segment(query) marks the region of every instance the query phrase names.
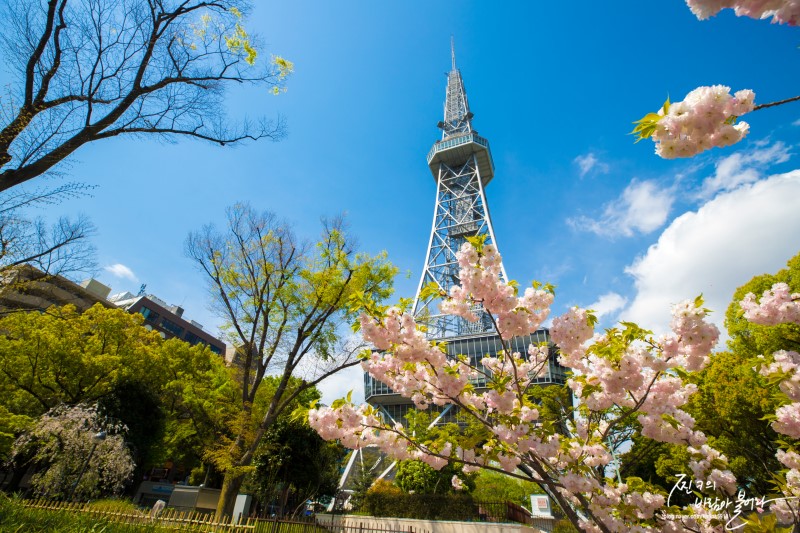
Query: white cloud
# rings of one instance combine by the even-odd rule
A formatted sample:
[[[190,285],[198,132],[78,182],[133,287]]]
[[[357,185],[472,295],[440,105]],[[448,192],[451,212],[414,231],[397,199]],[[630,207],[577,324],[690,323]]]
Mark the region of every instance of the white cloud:
[[[622,316],[656,332],[666,332],[670,318],[669,311],[671,305],[703,293],[707,307],[715,312],[710,316],[723,333],[724,314],[735,289],[759,274],[776,272],[785,266],[787,260],[799,252],[800,246],[800,211],[797,200],[800,196],[800,169],[779,175],[720,194],[694,212],[689,212],[675,219],[643,256],[625,270],[634,277],[637,294]]]
[[[594,168],[599,173],[609,173],[609,168],[608,164],[599,161],[592,151],[584,155],[577,156],[573,161],[580,167],[580,177],[582,178]]]
[[[105,266],[104,270],[108,272],[114,276],[118,278],[127,279],[133,282],[138,282],[138,279],[131,269],[125,265],[118,263],[113,265]]]
[[[703,200],[707,200],[713,197],[716,193],[733,190],[740,186],[755,182],[762,178],[763,170],[769,166],[787,161],[790,156],[790,150],[781,142],[777,142],[770,146],[746,152],[737,152],[718,161],[715,166],[715,175],[704,180],[698,197]]]
[[[627,302],[626,298],[614,292],[609,292],[599,297],[597,301],[586,307],[593,310],[598,319],[611,314],[623,308]]]
[[[663,225],[666,221],[674,200],[674,189],[661,188],[655,181],[641,181],[633,180],[626,188],[619,198],[605,205],[603,214],[598,220],[583,216],[568,219],[568,224],[576,229],[588,231],[605,236],[633,236],[636,232],[645,234],[654,231]]]
[[[792,125],[796,126],[800,126],[800,119],[795,120],[792,124]]]
[[[336,399],[345,397],[349,391],[353,391],[352,399],[354,403],[359,404],[364,402],[364,372],[360,365],[357,365],[332,375],[321,382],[317,387],[322,394],[321,402],[329,406]]]

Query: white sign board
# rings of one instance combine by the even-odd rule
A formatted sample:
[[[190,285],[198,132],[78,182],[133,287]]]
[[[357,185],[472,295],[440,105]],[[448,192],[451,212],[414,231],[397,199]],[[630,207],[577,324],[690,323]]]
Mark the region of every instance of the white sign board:
[[[531,502],[531,511],[533,516],[546,516],[551,517],[552,515],[550,501],[549,497],[545,494],[535,494],[530,496]]]

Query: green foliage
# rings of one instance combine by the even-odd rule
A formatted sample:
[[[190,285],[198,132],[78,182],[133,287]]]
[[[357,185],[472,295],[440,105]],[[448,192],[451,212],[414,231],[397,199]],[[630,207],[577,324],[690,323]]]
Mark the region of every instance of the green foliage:
[[[130,514],[141,513],[141,508],[129,500],[117,498],[107,498],[88,502],[84,505],[84,509],[91,509],[105,512],[128,513]]]
[[[395,495],[395,496],[403,494],[403,490],[394,483],[385,479],[379,479],[374,482],[367,492],[370,493],[388,495]]]
[[[645,139],[650,138],[655,132],[658,122],[668,113],[670,105],[669,97],[667,99],[659,113],[648,113],[641,119],[633,123],[637,124],[631,134],[636,136],[636,142]]]
[[[288,501],[301,502],[333,496],[338,486],[340,461],[346,451],[340,444],[323,440],[308,424],[307,418],[296,420],[280,420],[267,431],[259,447],[258,455],[254,461],[255,470],[249,483],[264,501]]]
[[[710,444],[728,457],[729,467],[741,485],[745,486],[750,494],[765,495],[771,493],[773,474],[782,468],[776,458],[778,434],[774,431],[765,417],[774,413],[778,406],[773,387],[768,386],[765,379],[752,369],[760,364],[758,360],[733,352],[723,352],[714,355],[709,366],[697,375],[698,392],[691,397],[687,410],[695,417],[698,428],[710,436]]]
[[[540,414],[539,419],[541,423],[547,427],[554,427],[557,431],[564,427],[567,417],[571,416],[573,410],[572,403],[572,396],[569,387],[565,385],[549,385],[547,386],[532,386],[529,391],[528,396],[535,404]]]
[[[488,234],[480,234],[465,238],[476,250],[479,255],[481,255],[483,251],[483,248],[488,237]]]
[[[5,407],[0,404],[0,462],[5,462],[9,459],[12,444],[18,435],[30,427],[33,422],[31,417],[23,415],[17,415],[11,412]]]
[[[155,391],[146,384],[136,381],[125,381],[116,385],[112,391],[98,402],[98,409],[101,415],[107,419],[117,421],[125,427],[125,441],[137,466],[132,479],[140,479],[145,472],[146,467],[160,463],[159,446],[165,435],[166,416],[160,400]]]
[[[446,294],[436,282],[430,282],[421,288],[419,295],[419,299],[422,301],[427,301],[431,299],[444,297]]]
[[[111,392],[117,383],[129,378],[156,379],[158,367],[156,363],[158,348],[163,342],[157,334],[142,327],[143,318],[118,309],[109,309],[97,304],[84,313],[79,313],[74,306],[52,307],[44,313],[13,313],[0,318],[0,330],[6,333],[0,337],[0,386],[12,393],[1,401],[12,412],[36,417],[59,404],[93,403]]]
[[[529,508],[530,506],[530,494],[542,494],[544,492],[538,484],[509,476],[499,472],[487,470],[481,470],[477,475],[474,481],[475,488],[472,492],[472,496],[477,500],[482,501],[508,501]]]
[[[416,460],[400,461],[397,466],[397,471],[395,482],[400,489],[407,493],[432,494],[438,491],[445,492],[440,486],[441,477],[438,472],[424,462]],[[448,480],[444,479],[443,487],[447,486]]]
[[[372,516],[385,516],[431,520],[474,520],[478,518],[479,508],[470,494],[397,494],[371,491],[367,493],[361,506],[360,510]]]
[[[756,276],[735,291],[732,302],[728,307],[725,317],[725,325],[731,338],[728,342],[729,350],[744,357],[750,358],[760,355],[769,355],[779,350],[800,350],[800,325],[794,324],[784,324],[773,326],[762,326],[748,322],[744,317],[738,303],[747,293],[754,293],[758,298],[775,283],[782,282],[789,284],[791,292],[800,292],[800,254],[797,254],[787,262],[787,268],[781,270],[774,274],[764,274]]]
[[[371,490],[376,477],[374,472],[364,469],[359,469],[358,476],[354,479],[353,490],[350,500],[350,504],[354,510],[361,510],[368,494]]]
[[[403,491],[407,493],[426,494],[441,494],[465,492],[470,493],[475,485],[473,474],[464,474],[457,463],[449,463],[438,471],[422,461],[415,460],[399,461],[395,481],[396,485]],[[457,492],[452,485],[452,478],[456,475],[461,479],[465,488]]]
[[[760,515],[757,513],[752,513],[751,515],[744,519],[745,525],[743,529],[744,533],[790,533],[794,530],[792,526],[782,527],[778,527],[777,518],[774,514],[764,515]]]
[[[13,313],[0,318],[0,365],[0,451],[7,459],[11,441],[55,405],[97,404],[104,417],[125,426],[124,437],[133,452],[140,471],[149,465],[160,464],[169,459],[190,465],[199,459],[230,418],[230,405],[234,397],[233,376],[220,357],[203,346],[192,346],[178,339],[164,341],[158,334],[143,327],[141,315],[103,307],[98,304],[81,314],[72,306],[52,307],[44,313]]]

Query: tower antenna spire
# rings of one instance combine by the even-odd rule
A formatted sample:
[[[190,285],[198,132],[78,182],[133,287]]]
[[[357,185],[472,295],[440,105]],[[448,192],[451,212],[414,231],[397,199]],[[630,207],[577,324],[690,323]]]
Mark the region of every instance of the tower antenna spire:
[[[452,70],[456,70],[456,63],[454,45],[454,38],[451,34],[451,50],[452,66]]]

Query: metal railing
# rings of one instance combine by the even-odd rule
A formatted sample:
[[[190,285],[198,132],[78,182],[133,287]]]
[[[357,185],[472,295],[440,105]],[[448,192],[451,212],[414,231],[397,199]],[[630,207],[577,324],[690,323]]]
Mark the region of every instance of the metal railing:
[[[468,133],[470,134],[463,135],[445,140],[436,142],[428,153],[427,158],[428,164],[431,161],[436,153],[456,146],[473,142],[487,148],[488,150],[489,144],[488,140],[474,133]]]

